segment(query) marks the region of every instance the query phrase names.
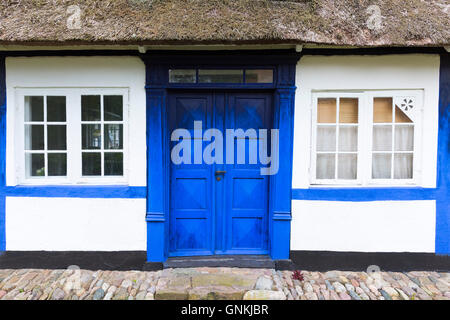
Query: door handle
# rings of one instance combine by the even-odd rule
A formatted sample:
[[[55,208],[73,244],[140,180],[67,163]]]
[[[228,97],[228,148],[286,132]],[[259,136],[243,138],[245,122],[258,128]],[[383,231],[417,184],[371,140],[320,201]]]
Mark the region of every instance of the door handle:
[[[222,171],[218,170],[220,171],[215,171],[215,175],[217,176],[218,175],[222,175],[226,173],[226,171]]]

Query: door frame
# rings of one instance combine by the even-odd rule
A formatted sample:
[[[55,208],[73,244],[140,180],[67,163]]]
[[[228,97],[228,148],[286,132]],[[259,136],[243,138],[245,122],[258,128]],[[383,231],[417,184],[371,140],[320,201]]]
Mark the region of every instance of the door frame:
[[[257,91],[264,90],[273,92],[273,121],[271,129],[279,129],[279,152],[280,156],[278,174],[269,177],[269,209],[268,244],[270,257],[274,260],[289,259],[290,243],[292,167],[294,106],[295,94],[295,71],[300,54],[292,50],[276,50],[272,51],[235,51],[227,52],[217,51],[187,52],[159,51],[141,55],[146,71],[146,111],[147,139],[147,258],[147,262],[164,262],[168,257],[169,252],[170,172],[170,152],[168,142],[169,129],[168,122],[168,94],[171,89],[198,90],[204,89]],[[229,68],[237,68],[254,69],[259,68],[274,69],[274,82],[269,84],[177,84],[169,83],[169,72],[171,68],[187,68],[191,69],[206,68],[222,69]]]

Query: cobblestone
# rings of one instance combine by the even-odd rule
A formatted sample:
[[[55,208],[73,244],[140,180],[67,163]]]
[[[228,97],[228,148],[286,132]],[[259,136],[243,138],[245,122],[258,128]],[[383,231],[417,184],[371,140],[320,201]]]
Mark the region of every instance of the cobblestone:
[[[0,270],[0,300],[142,300],[165,299],[259,299],[316,300],[450,300],[450,273],[424,272],[378,272],[369,274],[361,272],[330,271],[325,273],[302,271],[303,280],[293,279],[293,272],[264,269],[224,268],[192,268],[188,269],[170,269],[154,272],[131,271],[127,272],[112,271],[62,270],[33,270],[29,269],[13,270]]]

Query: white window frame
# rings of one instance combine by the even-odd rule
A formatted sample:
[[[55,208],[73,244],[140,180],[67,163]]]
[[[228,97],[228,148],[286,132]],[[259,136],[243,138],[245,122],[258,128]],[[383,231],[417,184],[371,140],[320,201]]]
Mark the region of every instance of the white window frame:
[[[311,112],[312,117],[311,124],[310,171],[310,187],[337,186],[351,187],[354,186],[362,187],[405,186],[416,186],[421,184],[422,148],[423,131],[422,131],[424,94],[422,89],[415,90],[356,90],[334,91],[312,91]],[[414,121],[414,140],[413,163],[413,179],[372,179],[372,154],[373,132],[373,99],[377,97],[404,97],[402,96],[414,97],[416,104],[416,121]],[[317,103],[319,98],[358,98],[358,148],[357,179],[352,180],[332,179],[316,179],[317,131]],[[337,109],[337,116],[339,113],[339,103]],[[338,133],[335,138],[338,142]]]
[[[334,185],[338,184],[343,185],[347,185],[360,184],[361,182],[360,173],[362,168],[360,161],[361,153],[362,127],[361,105],[363,96],[357,92],[352,93],[350,92],[341,93],[335,92],[316,92],[313,96],[312,125],[312,140],[313,142],[311,146],[311,184],[319,184]],[[357,155],[357,179],[316,179],[316,166],[317,144],[317,127],[320,126],[335,125],[337,129],[336,132],[336,146],[338,145],[339,139],[339,102],[340,98],[358,98],[358,149],[356,153]],[[319,98],[335,98],[337,103],[336,110],[336,123],[332,124],[317,124],[317,103]],[[338,162],[338,156],[336,156],[335,163],[335,174],[337,178]],[[323,152],[326,153],[333,153],[337,155],[344,152],[339,152],[336,148],[336,152]],[[343,127],[350,124],[342,123]],[[348,152],[353,154],[354,152]]]
[[[364,178],[368,185],[380,186],[387,185],[412,186],[421,184],[422,147],[421,143],[423,135],[422,131],[423,113],[423,95],[422,90],[385,90],[381,91],[367,92],[368,102],[368,117],[370,128],[368,131],[368,143],[367,143],[369,154],[368,164],[370,167],[363,171],[368,175]],[[395,105],[394,103],[395,97],[400,97],[403,96],[413,97],[415,99],[417,116],[416,115],[417,120],[413,122],[414,127],[413,174],[412,179],[372,179],[372,156],[373,134],[373,102],[374,98],[389,97],[393,97],[393,113],[395,113]],[[394,143],[395,135],[392,136],[393,142],[392,148],[394,148]],[[393,165],[390,169],[393,170]],[[396,152],[392,152],[393,155]],[[391,173],[393,176],[394,172]]]
[[[15,135],[16,175],[18,183],[22,185],[116,185],[114,184],[124,185],[128,184],[129,168],[129,88],[119,87],[121,88],[15,88],[16,109],[15,110]],[[25,137],[24,122],[25,96],[66,96],[67,154],[67,176],[63,177],[26,177],[25,166],[25,144],[24,146]],[[81,146],[82,142],[81,99],[82,95],[123,95],[123,176],[82,176],[82,150]],[[102,145],[104,142],[104,137],[102,137]]]

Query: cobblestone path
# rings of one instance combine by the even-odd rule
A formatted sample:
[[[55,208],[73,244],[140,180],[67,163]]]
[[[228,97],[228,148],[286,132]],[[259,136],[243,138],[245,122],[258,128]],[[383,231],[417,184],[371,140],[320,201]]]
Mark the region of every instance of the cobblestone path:
[[[238,299],[339,300],[450,300],[450,273],[424,272],[377,272],[368,274],[364,272],[331,271],[324,273],[303,271],[293,279],[293,272],[263,269],[216,268],[193,268],[189,269],[169,269],[153,272],[130,271],[126,272],[112,271],[60,270],[33,270],[29,269],[11,270],[0,270],[0,300],[31,300],[141,300],[170,299]]]

